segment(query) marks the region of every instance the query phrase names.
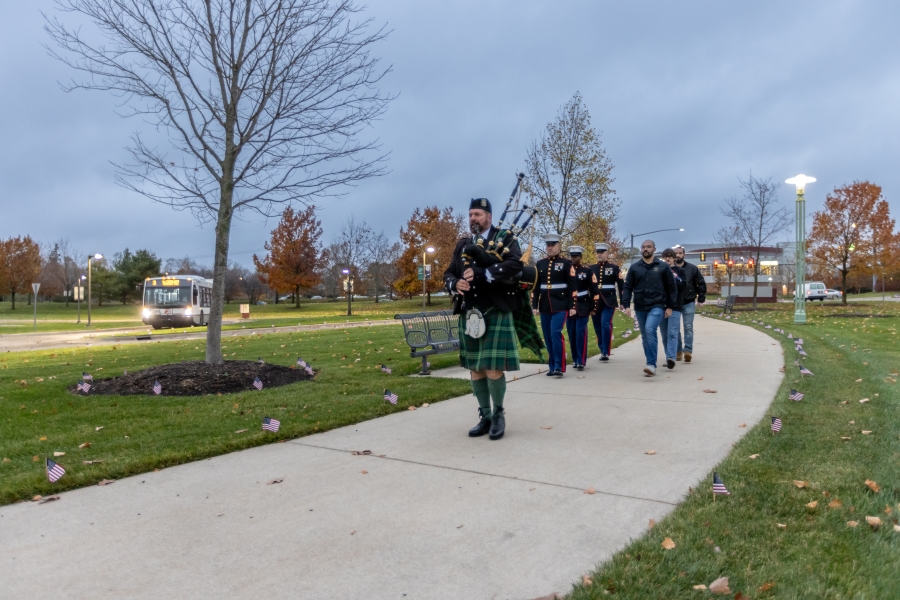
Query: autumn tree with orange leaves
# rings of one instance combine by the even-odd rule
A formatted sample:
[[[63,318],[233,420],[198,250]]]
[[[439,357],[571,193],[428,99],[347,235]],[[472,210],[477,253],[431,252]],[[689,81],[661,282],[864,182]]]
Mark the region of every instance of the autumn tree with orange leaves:
[[[407,223],[406,228],[400,229],[400,239],[404,249],[397,263],[399,276],[394,286],[397,291],[411,295],[422,292],[422,282],[418,280],[417,269],[421,263],[423,253],[428,246],[435,247],[435,252],[427,255],[427,260],[432,266],[432,278],[427,283],[428,302],[430,305],[430,294],[441,290],[443,286],[442,274],[450,263],[456,243],[467,231],[463,215],[456,214],[450,206],[442,210],[435,206],[422,209],[417,208]]]
[[[321,222],[315,218],[315,207],[309,206],[305,210],[296,212],[291,208],[285,209],[278,225],[271,233],[271,240],[264,245],[268,253],[261,261],[254,253],[253,260],[261,280],[278,294],[278,290],[293,290],[295,306],[299,308],[300,291],[317,285],[320,281],[320,270],[324,264],[324,258],[319,242],[322,233]]]
[[[28,236],[0,240],[0,290],[7,291],[11,294],[12,307],[15,311],[15,294],[23,291],[30,292],[32,283],[37,282],[41,271],[42,262],[39,245]]]
[[[835,270],[840,273],[843,304],[847,304],[847,280],[851,274],[871,273],[880,264],[887,264],[897,244],[897,236],[894,232],[894,220],[890,218],[888,202],[882,197],[882,187],[866,181],[858,181],[839,187],[827,196],[823,210],[814,213],[811,232],[808,237],[808,245],[811,262],[822,271]]]

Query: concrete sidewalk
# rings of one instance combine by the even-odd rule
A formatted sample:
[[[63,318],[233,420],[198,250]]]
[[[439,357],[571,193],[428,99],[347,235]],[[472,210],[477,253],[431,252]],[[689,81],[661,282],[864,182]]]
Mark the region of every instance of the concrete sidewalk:
[[[781,381],[782,350],[767,335],[741,325],[697,317],[695,361],[647,380],[640,371],[644,362],[639,342],[627,343],[604,365],[593,359],[585,372],[570,371],[561,381],[539,374],[508,383],[506,437],[499,441],[467,438],[466,431],[476,423],[476,402],[471,395],[285,443],[248,450],[63,494],[61,500],[43,505],[29,503],[0,507],[0,578],[3,597],[142,598],[526,599],[569,590],[571,584],[634,537],[644,534],[649,519],[660,519],[723,458],[750,426],[762,418]],[[372,450],[369,456],[352,456],[353,451]]]

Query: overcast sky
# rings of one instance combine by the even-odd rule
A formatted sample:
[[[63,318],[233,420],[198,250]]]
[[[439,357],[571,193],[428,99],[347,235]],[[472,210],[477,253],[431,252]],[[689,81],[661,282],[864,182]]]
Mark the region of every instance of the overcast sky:
[[[353,188],[345,197],[319,202],[327,239],[350,213],[395,238],[414,207],[434,204],[465,209],[470,196],[485,196],[502,205],[524,163],[525,150],[568,99],[579,90],[614,166],[615,188],[623,204],[617,227],[621,235],[681,226],[685,233],[656,235],[657,246],[708,241],[726,221],[719,210],[725,198],[740,194],[738,179],[748,173],[781,181],[800,172],[819,178],[806,189],[809,212],[821,208],[825,195],[838,185],[864,179],[880,184],[897,218],[900,183],[900,110],[899,3],[856,0],[721,2],[563,1],[552,2],[371,0],[367,13],[393,30],[378,52],[393,69],[382,89],[399,95],[374,130],[391,153],[388,175]],[[200,227],[189,213],[174,211],[115,185],[111,162],[122,161],[129,134],[145,125],[115,115],[116,99],[99,92],[63,93],[57,83],[73,74],[46,54],[41,11],[53,12],[52,0],[0,3],[0,117],[4,142],[0,147],[0,237],[28,234],[42,243],[66,237],[84,252],[114,253],[126,247],[150,249],[162,258],[186,256],[211,264],[213,226]],[[252,251],[260,252],[274,224],[248,214],[232,229],[232,259],[249,266]],[[793,189],[785,184],[780,197],[793,210]]]

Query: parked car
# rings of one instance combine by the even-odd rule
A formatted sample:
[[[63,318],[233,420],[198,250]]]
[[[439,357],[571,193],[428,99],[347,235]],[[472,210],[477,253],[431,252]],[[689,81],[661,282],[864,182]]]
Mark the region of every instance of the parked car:
[[[266,306],[267,304],[267,302],[263,301],[258,301],[257,300],[256,305],[261,306]]]
[[[809,282],[804,284],[804,293],[806,301],[818,300],[823,302],[826,298],[826,287],[823,282]]]
[[[842,292],[837,290],[831,289],[826,289],[826,299],[831,300],[838,300],[842,299]]]

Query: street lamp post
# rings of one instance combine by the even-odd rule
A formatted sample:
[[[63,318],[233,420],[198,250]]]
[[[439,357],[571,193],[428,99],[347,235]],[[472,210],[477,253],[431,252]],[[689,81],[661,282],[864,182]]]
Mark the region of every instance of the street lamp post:
[[[794,324],[800,324],[806,323],[805,299],[805,257],[805,185],[816,181],[815,178],[800,174],[792,178],[788,179],[784,183],[796,185],[796,201],[795,266],[795,303]]]
[[[672,228],[668,229],[664,229],[647,232],[635,234],[630,234],[631,239],[630,243],[630,247],[632,251],[631,264],[635,263],[634,262],[634,238],[637,236],[648,235],[654,233],[670,231],[678,231],[683,232],[685,228]]]
[[[426,257],[426,253],[435,253],[435,248],[429,246],[423,250],[422,263],[423,296],[423,312],[426,306],[427,290],[427,278]]]
[[[102,254],[97,253],[88,257],[88,274],[87,278],[88,284],[87,309],[87,326],[91,326],[91,284],[92,260],[99,260],[103,258]]]
[[[348,309],[347,316],[352,316],[352,284],[351,269],[343,269],[342,274],[346,275],[345,284],[347,293],[348,301]]]

